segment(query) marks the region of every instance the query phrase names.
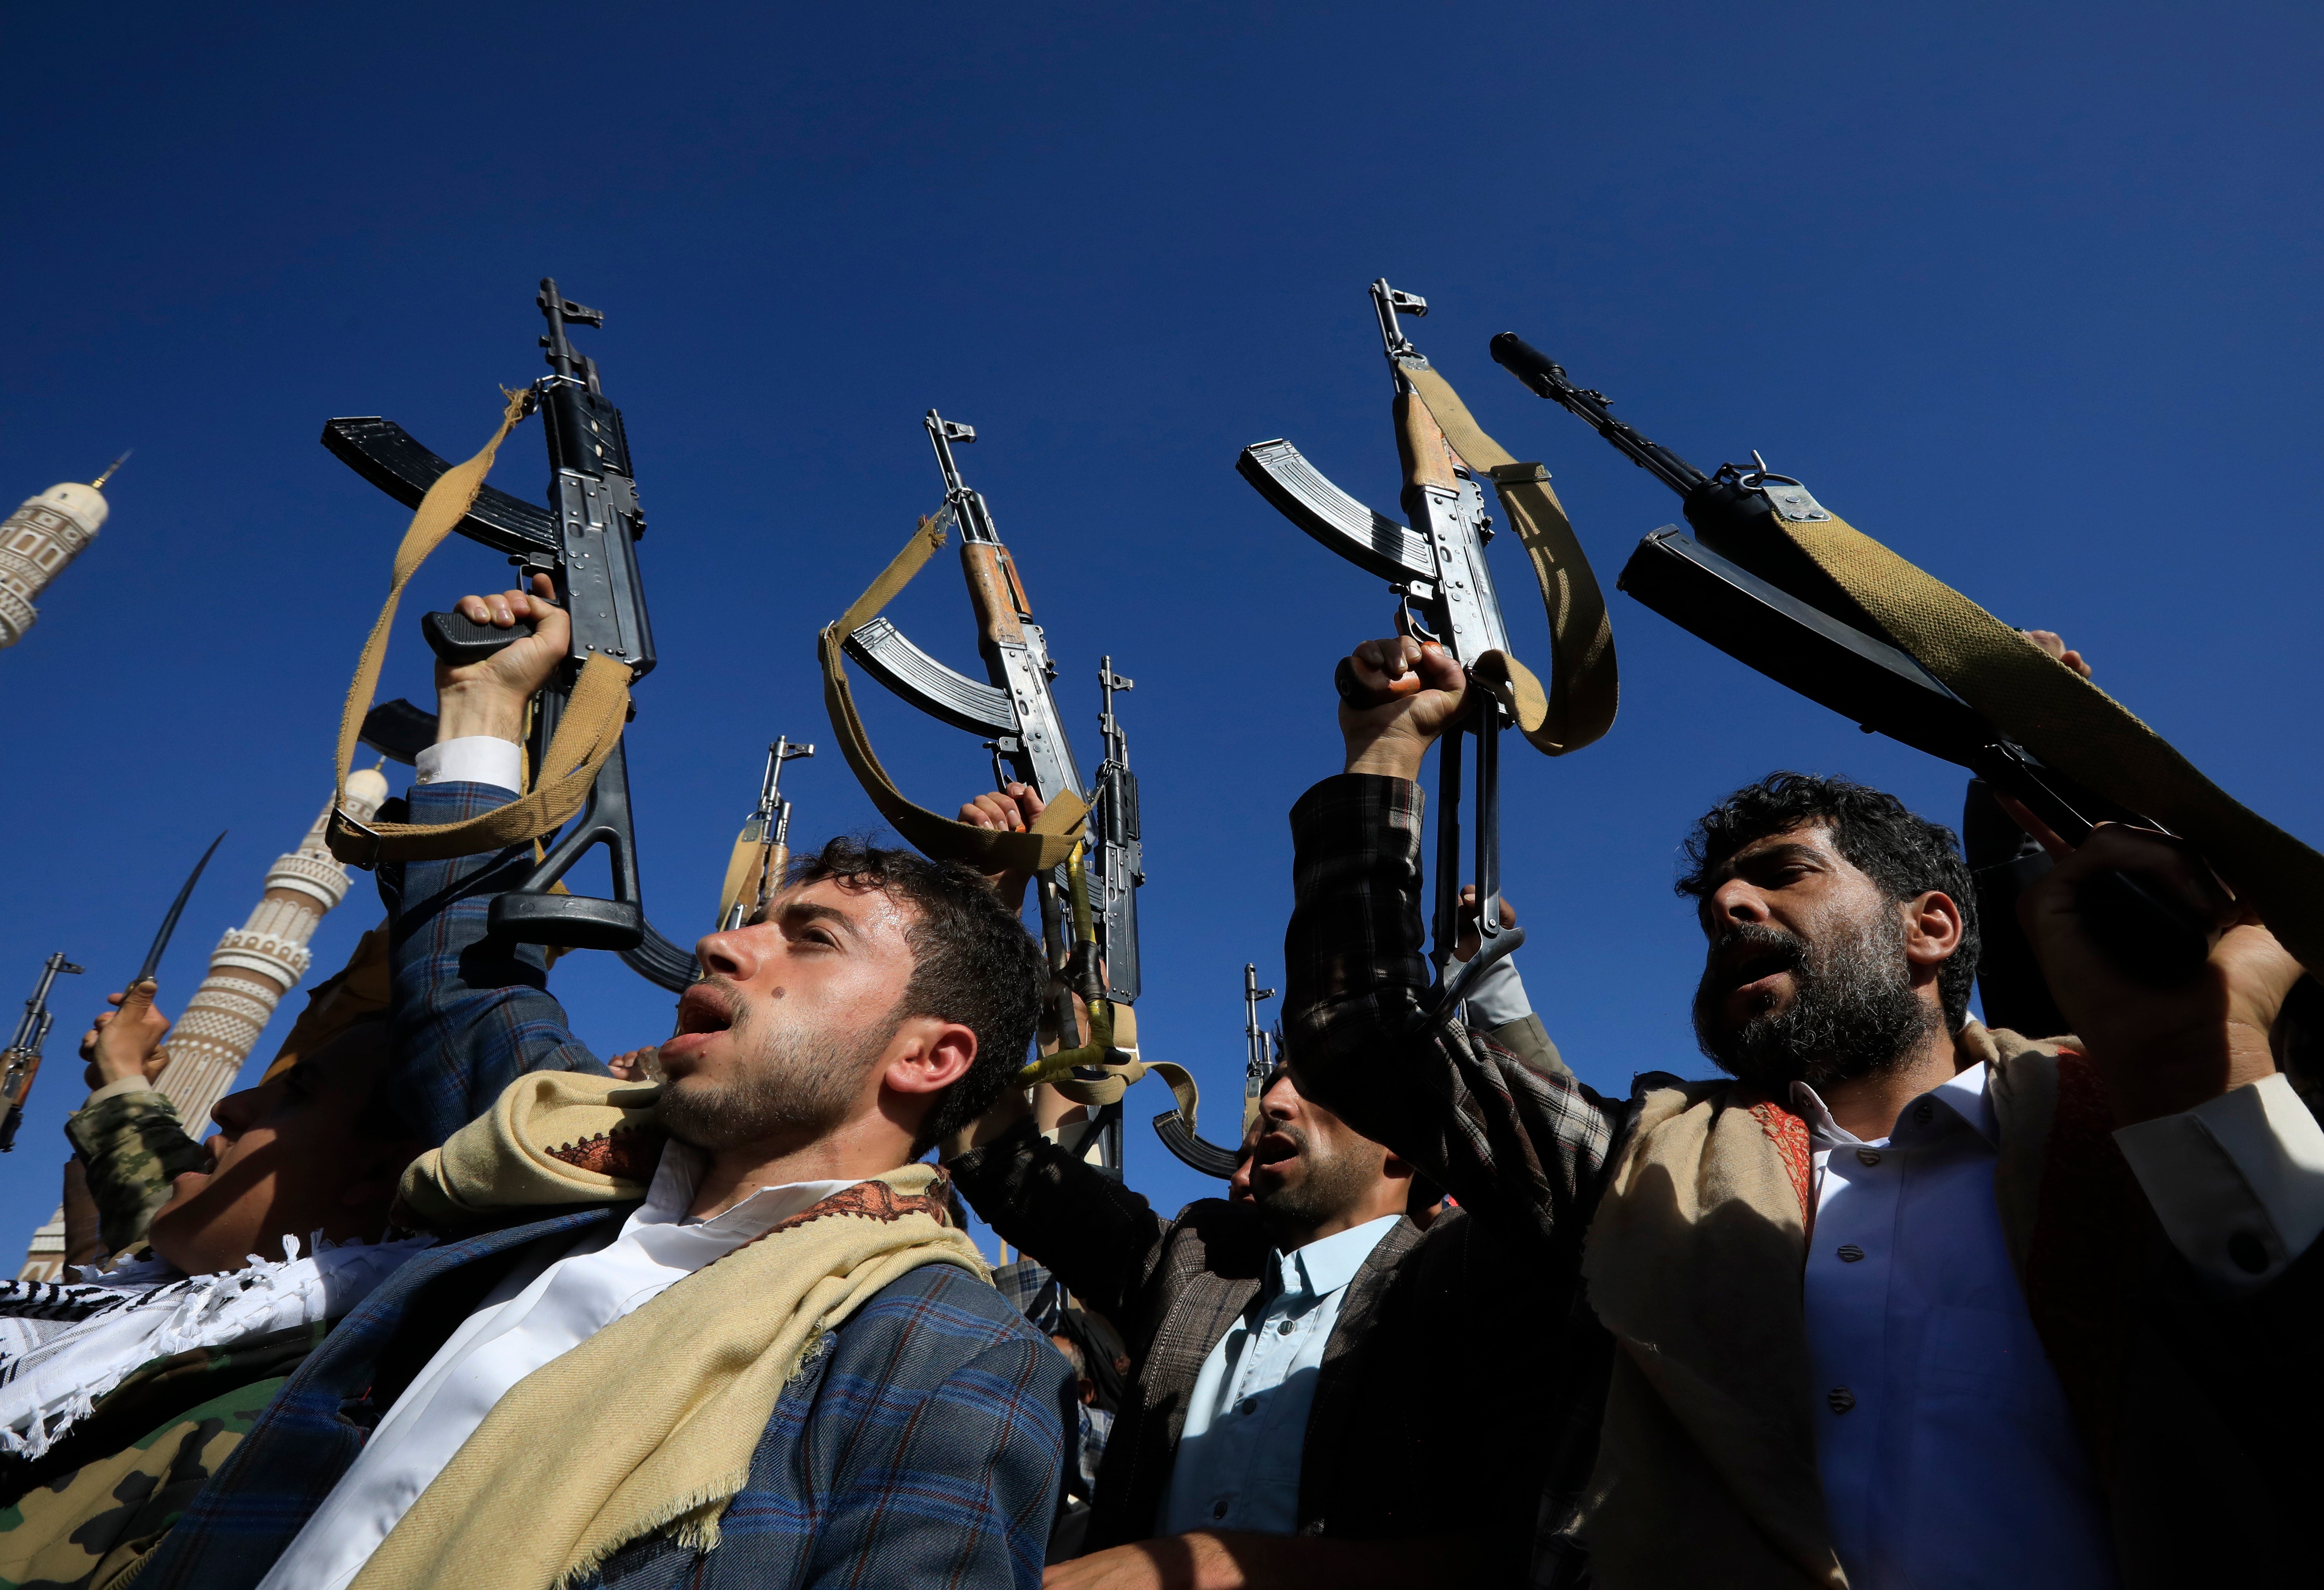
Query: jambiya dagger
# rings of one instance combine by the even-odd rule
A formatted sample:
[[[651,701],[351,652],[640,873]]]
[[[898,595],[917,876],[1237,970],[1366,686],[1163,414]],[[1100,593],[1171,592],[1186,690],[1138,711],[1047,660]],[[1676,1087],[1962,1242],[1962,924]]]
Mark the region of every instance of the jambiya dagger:
[[[12,1152],[29,1094],[41,1064],[42,1046],[54,1021],[47,1001],[58,974],[81,975],[86,969],[67,960],[60,951],[50,956],[8,1048],[0,1053],[0,1098],[5,1102],[5,1120],[0,1120],[0,1152]],[[203,853],[170,906],[138,971],[125,987],[120,1012],[124,1017],[151,1006],[152,980],[195,887],[226,833],[222,832]]]

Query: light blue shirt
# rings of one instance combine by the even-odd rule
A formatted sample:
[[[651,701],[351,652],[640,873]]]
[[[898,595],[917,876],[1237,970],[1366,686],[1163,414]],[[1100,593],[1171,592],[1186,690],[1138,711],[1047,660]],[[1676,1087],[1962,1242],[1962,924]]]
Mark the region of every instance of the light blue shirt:
[[[2010,1261],[1994,1191],[1997,1132],[1981,1063],[1906,1104],[1890,1136],[1868,1144],[1839,1128],[1812,1090],[1795,1083],[1793,1099],[1811,1130],[1818,1202],[1804,1279],[1805,1321],[1814,1367],[1818,1464],[1836,1548],[1854,1590],[1984,1590],[1996,1585],[2040,1585],[2044,1590],[2108,1590],[2117,1583],[2104,1503]]]
[[[1240,1530],[1282,1535],[1295,1533],[1306,1424],[1323,1354],[1339,1316],[1348,1284],[1401,1217],[1387,1216],[1307,1245],[1290,1254],[1270,1253],[1260,1293],[1208,1354],[1193,1388],[1168,1487],[1159,1508],[1157,1533],[1169,1536],[1198,1530]]]

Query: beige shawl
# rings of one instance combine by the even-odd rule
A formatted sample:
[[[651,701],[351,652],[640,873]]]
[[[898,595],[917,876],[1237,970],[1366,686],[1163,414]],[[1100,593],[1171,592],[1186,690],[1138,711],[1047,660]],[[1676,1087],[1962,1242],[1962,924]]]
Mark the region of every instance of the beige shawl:
[[[1847,1580],[1831,1543],[1814,1448],[1814,1393],[1801,1288],[1812,1207],[1812,1153],[1806,1124],[1788,1107],[1732,1082],[1712,1081],[1650,1092],[1589,1235],[1584,1267],[1591,1303],[1618,1345],[1597,1466],[1572,1531],[1588,1542],[1596,1581],[1614,1590],[1844,1590]],[[1970,1023],[1957,1038],[1961,1068],[1986,1061],[2002,1141],[1996,1188],[2021,1274],[2057,1098],[2055,1049]]]
[[[850,1187],[779,1223],[765,1235],[678,1283],[517,1383],[389,1534],[355,1581],[355,1590],[413,1590],[456,1584],[466,1590],[547,1590],[584,1576],[626,1543],[665,1530],[703,1551],[717,1544],[717,1517],[742,1485],[778,1398],[818,1339],[896,1279],[923,1264],[953,1264],[983,1275],[983,1264],[965,1235],[946,1224],[938,1171],[913,1163]],[[657,1090],[573,1073],[542,1072],[519,1079],[490,1111],[413,1165],[401,1189],[405,1207],[438,1223],[464,1223],[490,1210],[639,1197],[661,1145],[646,1117]]]

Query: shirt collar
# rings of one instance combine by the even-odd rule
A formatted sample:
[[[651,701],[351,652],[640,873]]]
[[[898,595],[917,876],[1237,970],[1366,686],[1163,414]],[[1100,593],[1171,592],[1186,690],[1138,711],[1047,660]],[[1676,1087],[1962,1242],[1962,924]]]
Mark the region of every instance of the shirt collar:
[[[1323,1299],[1348,1284],[1379,1245],[1403,1217],[1391,1214],[1303,1245],[1287,1255],[1277,1249],[1268,1255],[1270,1295]]]
[[[625,1223],[630,1227],[647,1225],[684,1225],[710,1236],[756,1236],[788,1218],[861,1180],[812,1181],[758,1187],[733,1207],[710,1218],[696,1221],[686,1215],[706,1166],[706,1156],[698,1149],[673,1139],[667,1144],[643,1204]]]
[[[1985,1062],[1978,1062],[1905,1105],[1887,1141],[1906,1147],[1949,1128],[1956,1121],[1978,1135],[1989,1148],[1997,1148],[1998,1133],[1988,1089],[1990,1071]],[[1837,1126],[1819,1095],[1804,1081],[1792,1083],[1791,1102],[1809,1127],[1811,1137],[1820,1146],[1850,1145],[1866,1142]],[[1950,1122],[1919,1122],[1915,1111],[1923,1101],[1931,1102],[1952,1117]]]

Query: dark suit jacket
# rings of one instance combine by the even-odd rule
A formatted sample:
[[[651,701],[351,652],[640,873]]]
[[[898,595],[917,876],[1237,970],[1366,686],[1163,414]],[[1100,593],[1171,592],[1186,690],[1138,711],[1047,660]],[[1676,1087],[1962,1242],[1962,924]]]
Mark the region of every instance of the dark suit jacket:
[[[1532,1359],[1532,1343],[1577,1324],[1575,1298],[1546,1293],[1508,1246],[1462,1211],[1452,1210],[1425,1232],[1403,1220],[1380,1242],[1350,1285],[1321,1367],[1305,1441],[1298,1509],[1300,1534],[1351,1539],[1468,1538],[1477,1554],[1476,1584],[1521,1584],[1541,1493],[1545,1454],[1534,1431],[1547,1408],[1549,1378]],[[1155,1535],[1191,1392],[1204,1359],[1258,1295],[1270,1244],[1251,1206],[1203,1199],[1165,1222],[1139,1194],[1040,1137],[1029,1122],[948,1165],[959,1190],[1000,1234],[1051,1269],[1082,1302],[1120,1326],[1133,1358],[1133,1382],[1099,1473],[1088,1548],[1096,1549]]]

